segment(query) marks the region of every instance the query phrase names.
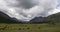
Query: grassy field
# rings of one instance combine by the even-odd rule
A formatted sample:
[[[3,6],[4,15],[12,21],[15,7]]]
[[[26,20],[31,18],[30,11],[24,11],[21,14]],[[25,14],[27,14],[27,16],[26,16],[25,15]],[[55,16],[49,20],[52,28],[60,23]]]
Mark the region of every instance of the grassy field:
[[[0,32],[60,32],[60,23],[59,25],[55,25],[45,24],[0,24]]]

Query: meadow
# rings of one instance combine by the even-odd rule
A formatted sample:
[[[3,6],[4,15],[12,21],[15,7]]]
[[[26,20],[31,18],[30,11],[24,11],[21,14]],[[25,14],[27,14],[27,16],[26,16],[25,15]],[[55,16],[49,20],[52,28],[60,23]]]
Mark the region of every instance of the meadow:
[[[4,24],[0,24],[0,32],[60,32],[60,24],[53,25],[51,24],[6,24],[2,23]]]

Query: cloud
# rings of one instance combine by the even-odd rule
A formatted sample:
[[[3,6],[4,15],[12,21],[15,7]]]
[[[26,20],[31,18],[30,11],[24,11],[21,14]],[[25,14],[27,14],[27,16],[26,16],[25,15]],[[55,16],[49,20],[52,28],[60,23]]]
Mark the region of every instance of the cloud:
[[[60,9],[56,9],[52,10],[52,11],[47,14],[50,15],[60,12]]]
[[[56,8],[51,11],[48,13],[49,15],[54,14],[60,12],[60,0],[58,0],[57,3],[57,4]]]
[[[15,18],[21,21],[30,21],[32,19],[36,17],[43,16],[48,16],[49,15],[49,11],[50,12],[56,8],[57,5],[57,1],[59,0],[0,0],[0,10],[8,15],[12,18]]]

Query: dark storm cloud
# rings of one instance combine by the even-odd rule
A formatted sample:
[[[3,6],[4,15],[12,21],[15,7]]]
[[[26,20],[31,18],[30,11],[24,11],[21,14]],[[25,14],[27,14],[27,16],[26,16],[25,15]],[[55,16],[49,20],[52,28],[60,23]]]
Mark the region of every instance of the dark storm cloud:
[[[7,3],[8,3],[8,5],[13,7],[20,7],[25,9],[28,9],[31,8],[39,4],[35,1],[34,0],[6,0]],[[16,1],[14,2],[14,1]],[[15,3],[15,2],[17,2]]]
[[[37,3],[32,0],[18,0],[21,7],[27,9],[31,8],[37,5],[39,3]]]

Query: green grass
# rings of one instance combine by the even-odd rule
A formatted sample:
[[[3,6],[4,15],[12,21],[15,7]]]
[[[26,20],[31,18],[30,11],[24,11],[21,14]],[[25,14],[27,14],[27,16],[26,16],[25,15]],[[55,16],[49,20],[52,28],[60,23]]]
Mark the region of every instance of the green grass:
[[[0,32],[60,32],[60,23],[59,25],[55,25],[43,24],[0,24]]]

